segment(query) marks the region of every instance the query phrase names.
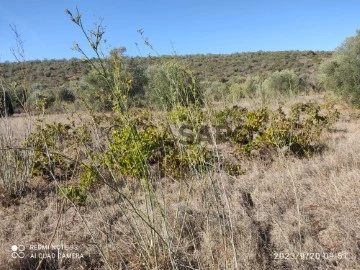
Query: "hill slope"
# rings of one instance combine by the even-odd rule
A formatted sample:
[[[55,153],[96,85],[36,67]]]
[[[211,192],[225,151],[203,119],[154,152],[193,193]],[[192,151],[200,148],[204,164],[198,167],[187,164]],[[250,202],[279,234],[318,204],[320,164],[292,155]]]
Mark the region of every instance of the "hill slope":
[[[332,52],[294,51],[268,52],[258,51],[260,52],[243,53],[239,53],[224,55],[219,54],[176,56],[144,57],[126,58],[128,62],[132,61],[146,68],[146,67],[159,61],[174,58],[188,63],[200,80],[217,81],[226,82],[238,76],[245,76],[250,74],[265,73],[286,69],[292,69],[298,74],[310,79],[310,82],[319,65],[323,60],[331,56]],[[42,84],[51,88],[60,86],[70,81],[81,79],[83,75],[88,73],[89,69],[85,62],[78,59],[74,59],[66,60],[58,60],[30,61],[23,63],[0,63],[0,75],[4,77],[8,82],[17,82],[25,80]]]

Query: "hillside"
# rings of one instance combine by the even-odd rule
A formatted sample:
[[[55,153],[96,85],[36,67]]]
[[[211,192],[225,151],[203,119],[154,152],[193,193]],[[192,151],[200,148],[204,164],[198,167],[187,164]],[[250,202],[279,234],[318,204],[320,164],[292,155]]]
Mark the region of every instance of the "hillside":
[[[194,71],[201,81],[202,80],[226,82],[238,76],[245,76],[250,74],[265,73],[286,69],[292,69],[299,75],[312,79],[320,63],[325,59],[330,57],[333,53],[322,51],[317,52],[309,51],[292,51],[268,52],[258,51],[260,52],[242,53],[238,53],[226,55],[217,54],[178,56],[145,57],[125,58],[128,62],[133,61],[146,68],[148,66],[162,60],[174,58],[178,60],[186,62]],[[64,60],[58,60],[30,61],[23,63],[0,63],[0,74],[9,82],[16,82],[24,80],[35,82],[45,85],[51,88],[55,88],[74,80],[78,80],[90,71],[86,63],[78,59]]]

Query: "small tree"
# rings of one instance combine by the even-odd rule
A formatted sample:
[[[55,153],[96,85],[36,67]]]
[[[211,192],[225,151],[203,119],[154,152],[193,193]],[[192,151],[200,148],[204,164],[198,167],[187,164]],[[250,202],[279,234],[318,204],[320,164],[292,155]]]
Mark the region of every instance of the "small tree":
[[[325,88],[333,91],[341,95],[346,100],[358,106],[360,105],[360,30],[357,30],[356,36],[348,37],[336,51],[331,58],[322,63],[320,70],[321,72],[320,79]]]

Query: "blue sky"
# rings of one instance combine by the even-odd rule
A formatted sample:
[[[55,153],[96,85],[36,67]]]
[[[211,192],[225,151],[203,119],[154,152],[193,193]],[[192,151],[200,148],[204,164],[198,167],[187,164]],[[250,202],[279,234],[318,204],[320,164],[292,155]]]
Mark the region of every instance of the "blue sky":
[[[81,1],[61,0],[57,1],[43,0],[0,0],[0,61],[14,61],[10,48],[15,45],[15,38],[8,24],[15,24],[24,42],[26,60],[40,59],[55,59],[81,57],[78,53],[71,50],[74,40],[82,46],[87,46],[80,32],[64,12],[66,8],[73,12],[78,7],[88,28],[92,27],[99,17],[103,17],[103,24],[106,28],[106,39],[112,48],[123,46],[127,47],[127,54],[131,56],[138,55],[145,56],[152,52],[144,44],[137,30],[141,28],[159,54],[172,54],[175,50],[176,54],[217,53],[228,53],[249,51],[308,50],[334,50],[347,37],[355,34],[356,29],[360,28],[360,1],[356,0],[337,1],[333,0],[296,0],[292,1],[272,0],[237,1],[233,0],[184,0],[178,1],[172,0],[123,0],[115,1],[105,0]]]

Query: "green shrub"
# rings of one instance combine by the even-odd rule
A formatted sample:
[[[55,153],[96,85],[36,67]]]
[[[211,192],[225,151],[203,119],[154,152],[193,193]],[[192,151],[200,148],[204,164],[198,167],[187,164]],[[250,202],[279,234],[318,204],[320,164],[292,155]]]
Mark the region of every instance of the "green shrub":
[[[283,70],[281,71],[277,71],[269,75],[266,79],[263,84],[264,91],[268,94],[277,94],[286,96],[292,94],[296,94],[304,90],[304,82],[294,71],[290,70]]]
[[[233,100],[238,100],[242,98],[245,98],[245,96],[243,88],[243,84],[235,82],[236,83],[232,83],[229,88],[230,93]]]
[[[75,127],[74,123],[69,124],[53,123],[54,124],[38,125],[33,133],[32,132],[24,143],[25,147],[33,149],[34,153],[32,172],[32,175],[37,175],[49,177],[57,176],[61,178],[69,178],[74,172],[75,161],[70,157],[79,150],[80,146],[86,146],[90,141],[90,133],[88,129],[85,125],[79,127]]]
[[[226,99],[229,94],[230,90],[227,84],[217,81],[213,81],[215,82],[209,82],[204,85],[205,89],[205,96],[211,100],[209,101],[222,101],[226,100]]]
[[[96,182],[99,178],[99,173],[97,169],[91,166],[84,166],[83,164],[79,183],[76,185],[70,185],[66,184],[61,187],[59,194],[62,196],[79,203],[85,203],[88,193],[89,190],[94,188]]]
[[[114,110],[114,106],[121,104],[122,109],[128,106],[128,96],[132,89],[133,84],[136,85],[133,81],[131,75],[127,72],[123,57],[123,49],[112,49],[109,56],[103,59],[91,60],[91,71],[85,76],[83,81],[80,86],[79,93],[80,97],[85,103],[86,107],[91,108],[92,111],[110,111]]]
[[[25,106],[28,95],[27,91],[23,86],[15,84],[14,85],[13,83],[12,88],[9,94],[10,94],[13,106],[17,110],[21,110],[26,108]]]
[[[347,38],[343,43],[336,51],[331,58],[322,63],[320,68],[321,72],[320,76],[325,88],[333,91],[341,95],[346,100],[358,106],[360,105],[360,30],[358,30],[355,36]]]
[[[146,105],[145,98],[145,90],[148,83],[148,79],[146,75],[146,70],[145,66],[141,62],[134,58],[131,58],[127,60],[129,61],[125,61],[125,68],[127,75],[131,81],[131,85],[129,93],[129,105],[133,107],[142,107]]]
[[[202,146],[195,143],[184,145],[179,144],[171,131],[167,129],[165,124],[159,122],[155,125],[151,123],[154,119],[133,119],[136,124],[136,132],[129,125],[113,131],[108,149],[104,153],[103,157],[104,164],[104,168],[116,174],[137,179],[146,179],[153,165],[157,168],[157,173],[163,176],[166,175],[178,178],[182,178],[196,170],[205,170],[205,162],[210,162],[211,158],[211,154]]]
[[[30,93],[28,98],[26,102],[28,108],[32,109],[33,110],[43,108],[47,109],[48,108],[55,102],[56,98],[54,92],[45,85],[39,84],[37,83],[32,85]]]
[[[76,97],[75,96],[73,89],[67,86],[61,86],[58,92],[58,97],[59,101],[61,101],[71,103],[75,102]]]
[[[149,80],[149,86],[148,84],[147,94],[151,102],[158,106],[158,107],[166,110],[170,110],[178,104],[185,106],[192,104],[199,106],[203,104],[203,92],[197,79],[193,73],[187,67],[176,62],[167,62],[163,64],[150,67],[147,72]]]
[[[234,176],[238,176],[244,173],[242,169],[241,170],[241,165],[237,162],[224,161],[223,168],[229,175]]]
[[[262,88],[263,78],[259,75],[251,75],[247,77],[242,87],[243,95],[244,93],[245,97],[253,97],[258,96],[261,92]]]
[[[93,70],[85,76],[84,80],[81,84],[79,90],[79,94],[87,106],[88,106],[94,111],[112,111],[112,95],[111,88],[108,84],[106,79],[101,76],[96,70]]]
[[[176,178],[183,179],[188,176],[197,172],[201,173],[205,172],[210,168],[214,161],[214,157],[213,153],[204,146],[200,144],[194,143],[192,144],[178,145],[178,147],[171,148],[169,152],[165,155],[162,163],[162,167],[165,173],[166,174]]]
[[[257,150],[262,149],[268,152],[285,147],[289,149],[292,153],[300,157],[309,155],[316,151],[320,143],[320,136],[321,132],[336,120],[339,113],[330,106],[321,107],[313,103],[299,103],[292,106],[289,115],[286,115],[281,107],[274,111],[270,111],[263,108],[258,110],[250,111],[235,106],[235,107],[221,111],[216,114],[216,124],[227,127],[226,135],[221,138],[223,142],[230,141],[243,153],[250,154],[252,150]]]
[[[262,95],[262,84],[264,80],[262,75],[250,75],[245,78],[244,77],[240,77],[236,78],[230,82],[230,94],[234,102],[235,101],[244,98],[248,98],[261,97]]]
[[[110,145],[106,152],[106,165],[113,170],[118,171],[120,174],[137,178],[145,178],[148,173],[147,162],[156,151],[160,151],[162,146],[166,144],[167,138],[166,134],[162,134],[155,126],[150,125],[141,130],[135,131],[129,126],[113,132]]]

